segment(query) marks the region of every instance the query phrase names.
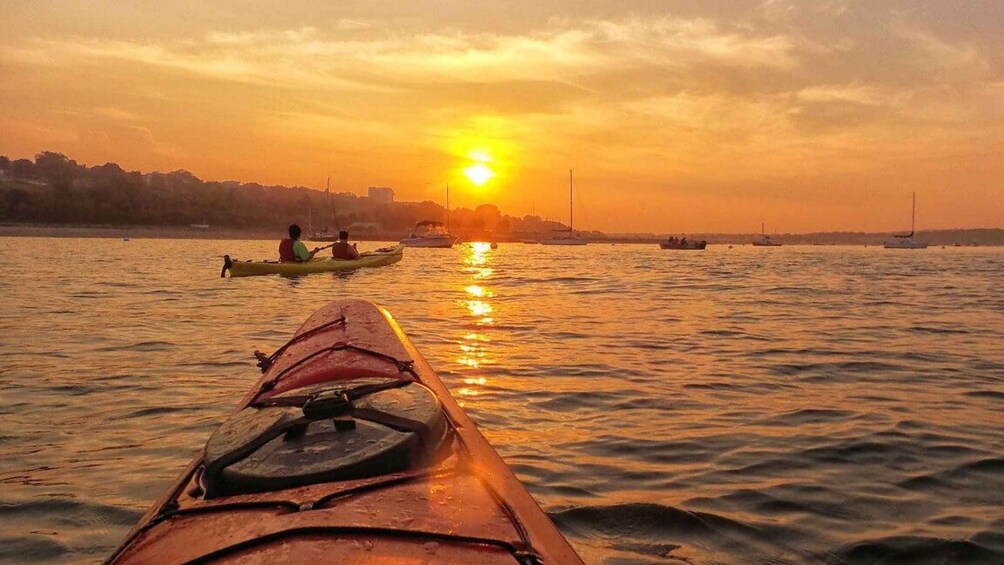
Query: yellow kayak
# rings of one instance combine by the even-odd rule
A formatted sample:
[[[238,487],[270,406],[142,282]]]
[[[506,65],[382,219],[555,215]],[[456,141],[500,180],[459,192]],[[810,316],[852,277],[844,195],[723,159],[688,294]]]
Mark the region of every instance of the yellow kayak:
[[[229,270],[232,277],[252,276],[273,274],[286,275],[301,275],[315,273],[340,271],[371,267],[380,267],[392,264],[401,260],[403,256],[404,245],[398,245],[391,248],[387,248],[361,253],[359,259],[349,260],[335,259],[331,257],[317,257],[305,262],[251,261],[231,260],[230,255],[225,256],[221,278]]]

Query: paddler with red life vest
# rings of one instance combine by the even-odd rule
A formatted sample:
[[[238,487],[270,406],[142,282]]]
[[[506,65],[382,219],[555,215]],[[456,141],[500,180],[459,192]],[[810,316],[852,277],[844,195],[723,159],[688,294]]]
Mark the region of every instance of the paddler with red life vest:
[[[308,251],[304,243],[299,240],[301,233],[301,228],[296,224],[291,224],[288,229],[289,238],[283,239],[279,245],[279,256],[280,262],[302,262],[307,261],[313,258],[320,248],[316,248],[312,251]]]
[[[355,244],[348,244],[349,235],[347,230],[341,230],[338,235],[338,241],[332,244],[332,256],[334,259],[349,260],[359,259],[359,254]]]

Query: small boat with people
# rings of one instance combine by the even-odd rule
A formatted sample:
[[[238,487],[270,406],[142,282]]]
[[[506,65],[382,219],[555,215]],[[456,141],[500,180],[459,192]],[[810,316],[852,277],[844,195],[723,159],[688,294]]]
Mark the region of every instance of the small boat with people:
[[[451,248],[458,239],[447,231],[442,222],[436,221],[423,221],[417,223],[411,234],[407,237],[400,240],[400,243],[408,247],[435,248]]]
[[[927,249],[928,243],[914,239],[915,226],[916,195],[914,191],[913,196],[911,223],[911,231],[907,234],[893,234],[893,237],[898,239],[888,240],[884,242],[884,248],[889,249]]]
[[[228,255],[224,256],[224,264],[221,273],[222,278],[229,271],[231,277],[241,277],[279,274],[277,275],[294,276],[326,272],[334,272],[387,266],[399,262],[403,257],[404,245],[400,245],[359,253],[358,259],[337,259],[333,257],[313,257],[306,261],[298,262],[265,260],[261,261],[248,260],[244,261],[233,259]],[[324,246],[321,250],[332,246]]]
[[[707,245],[707,241],[703,240],[689,240],[685,237],[681,238],[677,238],[672,236],[667,239],[660,241],[659,244],[661,249],[678,250],[704,250]]]
[[[426,360],[387,311],[366,300],[348,299],[329,303],[308,318],[290,340],[269,355],[255,350],[262,376],[213,434],[201,451],[128,534],[106,562],[114,565],[153,563],[322,563],[583,565],[581,558],[474,424]]]
[[[771,247],[777,247],[782,246],[782,244],[771,239],[771,236],[765,233],[765,223],[762,222],[762,227],[761,234],[755,237],[752,241],[752,246]]]

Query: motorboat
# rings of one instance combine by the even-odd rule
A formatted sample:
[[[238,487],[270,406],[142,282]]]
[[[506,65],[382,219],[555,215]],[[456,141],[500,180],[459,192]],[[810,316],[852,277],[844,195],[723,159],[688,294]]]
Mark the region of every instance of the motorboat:
[[[439,248],[451,248],[458,238],[448,233],[442,222],[436,221],[423,221],[417,223],[411,235],[401,240],[400,243],[410,247]]]

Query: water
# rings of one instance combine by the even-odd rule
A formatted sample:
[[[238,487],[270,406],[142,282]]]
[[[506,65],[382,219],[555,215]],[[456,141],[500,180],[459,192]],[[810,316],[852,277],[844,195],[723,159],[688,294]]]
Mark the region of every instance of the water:
[[[0,245],[4,274],[0,290],[0,562],[93,562],[103,559],[191,458],[258,375],[250,353],[256,348],[274,350],[317,306],[338,297],[364,296],[388,307],[522,480],[589,563],[1004,563],[1004,249],[975,248],[898,251],[855,247],[711,248],[703,252],[671,252],[648,246],[551,247],[504,244],[497,250],[466,245],[449,250],[410,249],[398,265],[340,275],[219,279],[220,255],[271,256],[274,242],[3,238]]]

